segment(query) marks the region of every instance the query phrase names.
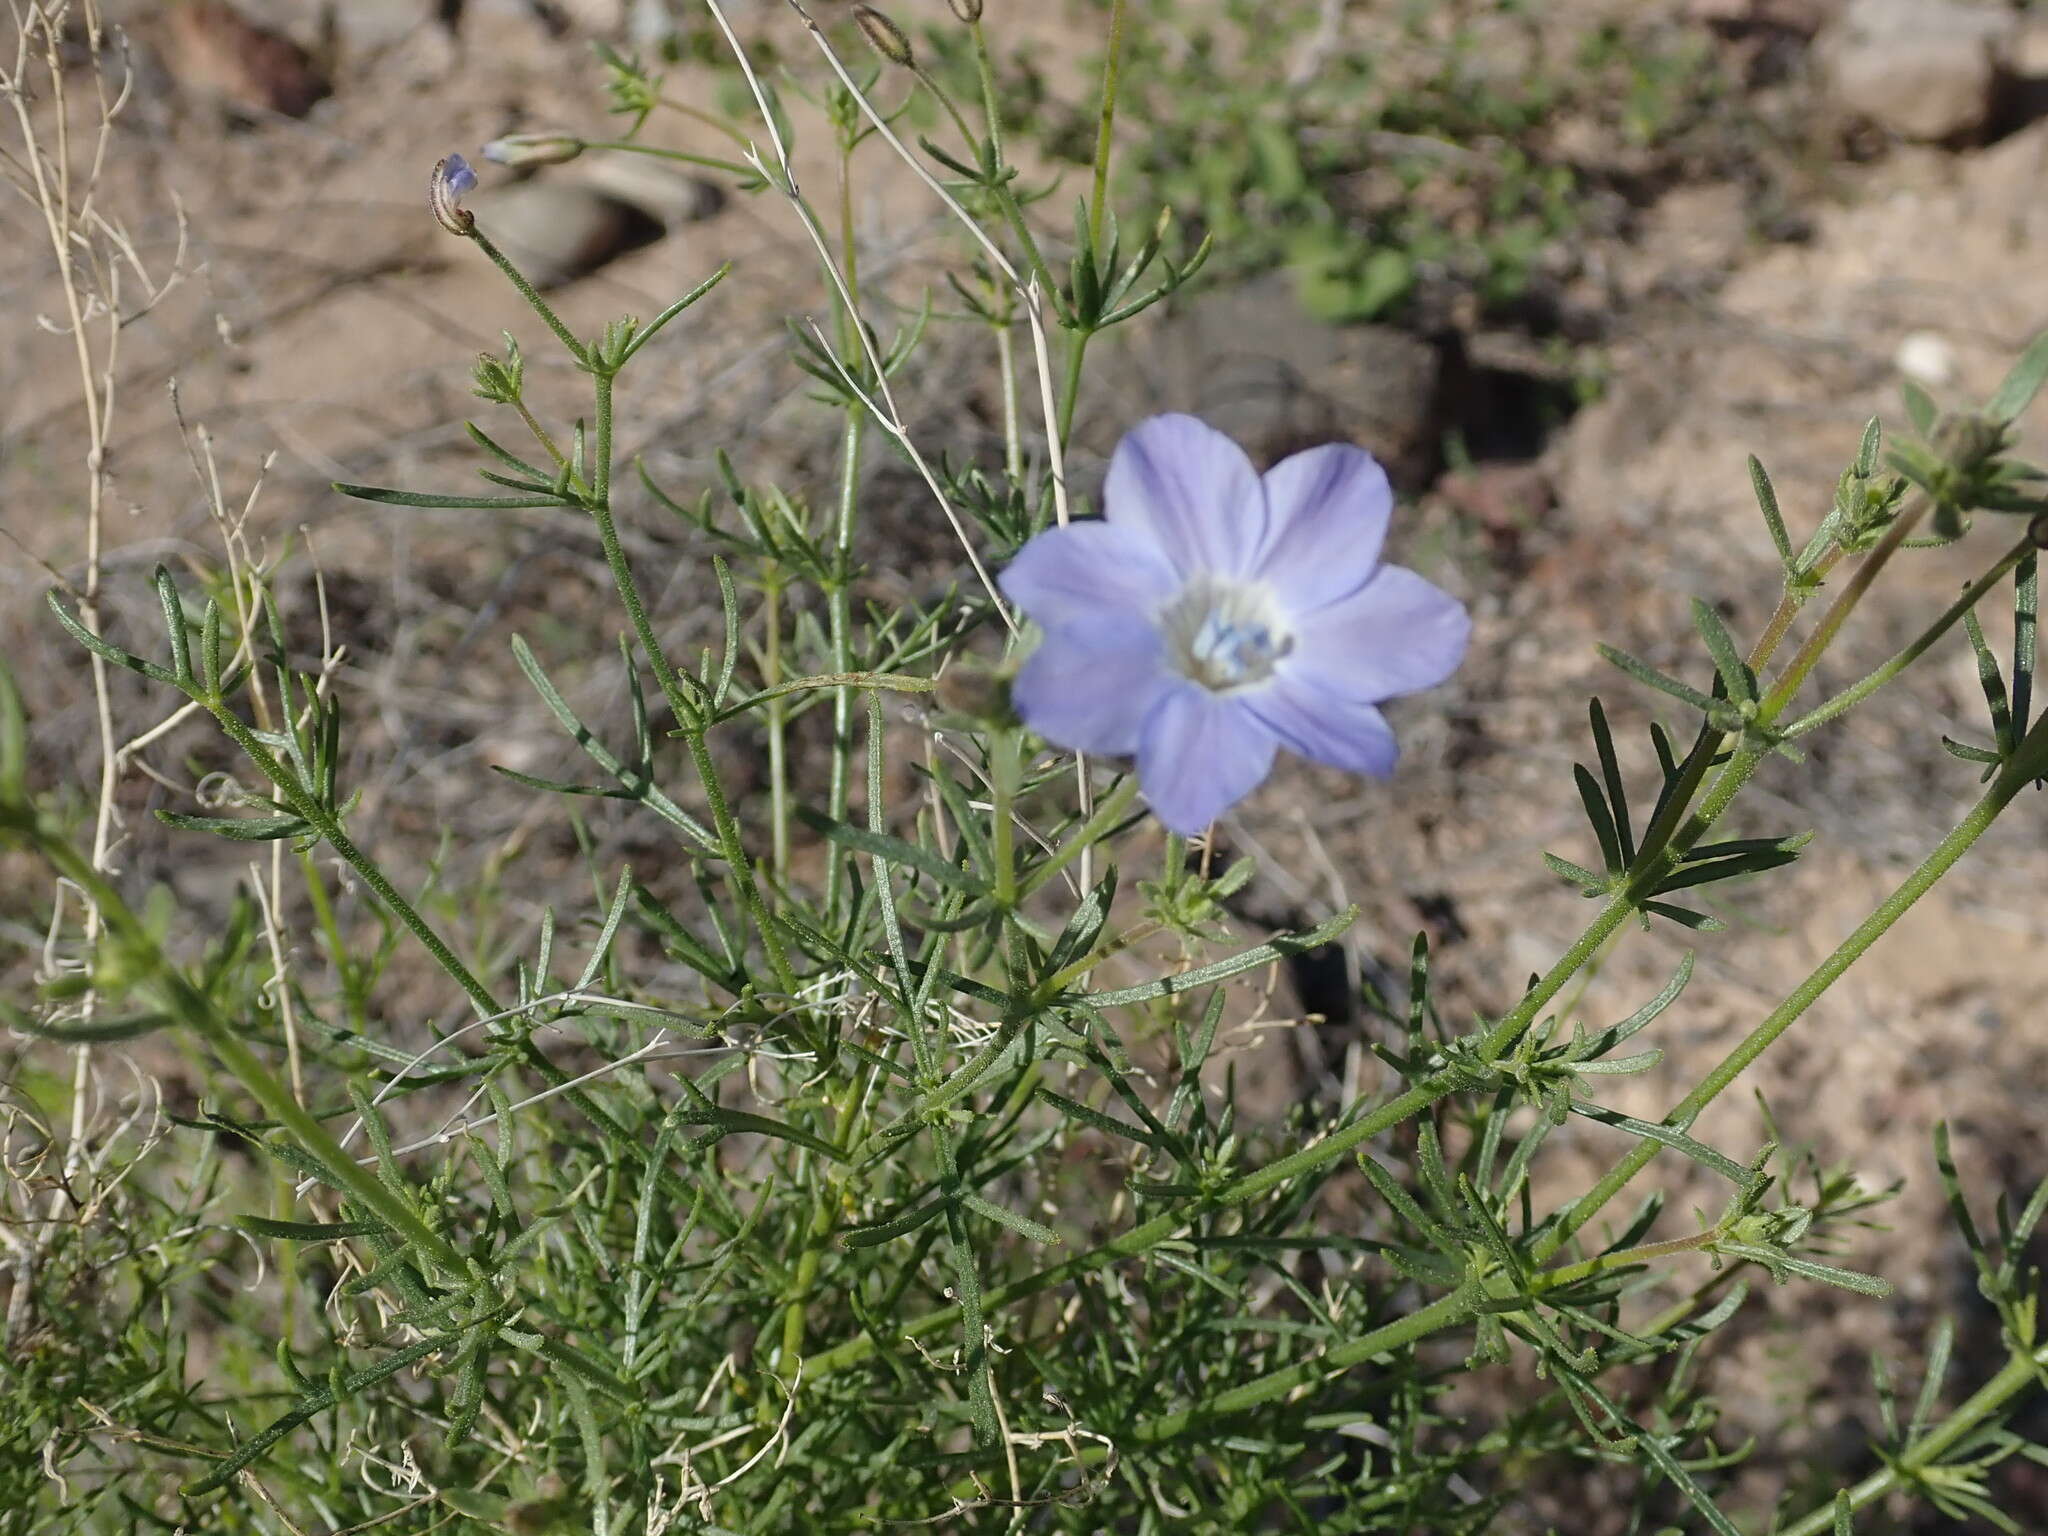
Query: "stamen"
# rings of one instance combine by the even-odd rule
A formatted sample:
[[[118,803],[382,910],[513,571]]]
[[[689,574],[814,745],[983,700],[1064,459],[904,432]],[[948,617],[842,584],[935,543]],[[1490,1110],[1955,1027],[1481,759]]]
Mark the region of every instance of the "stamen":
[[[1294,646],[1272,594],[1263,583],[1237,582],[1204,574],[1195,578],[1161,611],[1160,620],[1170,661],[1183,675],[1214,692],[1227,692],[1264,683]]]

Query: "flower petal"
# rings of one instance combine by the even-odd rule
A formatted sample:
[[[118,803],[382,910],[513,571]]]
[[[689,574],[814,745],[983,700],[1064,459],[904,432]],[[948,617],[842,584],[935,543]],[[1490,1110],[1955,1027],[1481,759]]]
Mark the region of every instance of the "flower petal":
[[[1218,696],[1188,682],[1166,690],[1147,714],[1138,733],[1137,760],[1141,788],[1161,822],[1183,836],[1195,836],[1265,779],[1277,754],[1274,735],[1237,700]]]
[[[1249,459],[1233,440],[1189,415],[1164,415],[1145,421],[1126,434],[1113,454],[1104,491],[1105,518],[1113,525],[1144,533],[1183,576],[1205,571],[1228,575],[1248,574],[1265,535],[1266,517],[1264,494]]]
[[[1385,471],[1370,452],[1342,443],[1317,447],[1282,460],[1262,477],[1268,506],[1268,532],[1256,568],[1291,609],[1302,613],[1350,594],[1370,579],[1377,567],[1393,507],[1393,493]]]
[[[1077,752],[1126,755],[1138,749],[1141,722],[1175,680],[1166,670],[1159,635],[1147,622],[1125,618],[1105,618],[1052,631],[1022,666],[1012,686],[1012,703],[1024,722],[1053,745]]]
[[[1115,613],[1149,618],[1182,584],[1173,568],[1141,531],[1097,521],[1085,521],[1043,531],[1027,542],[999,577],[1002,591],[1033,620],[1048,632]]]
[[[1398,758],[1398,746],[1391,729],[1379,710],[1372,704],[1329,691],[1299,677],[1281,677],[1267,688],[1246,696],[1245,705],[1292,753],[1345,770],[1385,778],[1392,774]]]
[[[1342,697],[1371,703],[1433,687],[1451,675],[1463,659],[1472,624],[1463,604],[1410,569],[1383,565],[1363,586],[1350,595],[1300,617],[1293,653],[1280,665],[1279,676],[1300,681]]]

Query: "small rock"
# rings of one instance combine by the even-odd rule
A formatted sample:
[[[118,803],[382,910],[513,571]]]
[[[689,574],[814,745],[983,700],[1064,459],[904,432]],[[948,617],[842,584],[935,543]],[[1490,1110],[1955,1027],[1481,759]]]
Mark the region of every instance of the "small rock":
[[[1992,115],[1999,83],[1999,55],[2016,30],[2014,12],[1958,0],[1852,0],[1815,43],[1821,72],[1834,99],[1845,110],[1903,138],[1926,143],[1963,142],[1980,138]]]
[[[534,179],[471,194],[467,203],[484,231],[538,288],[552,288],[592,271],[634,244],[643,225],[637,211],[589,186],[566,180]]]
[[[279,115],[301,119],[330,92],[329,84],[302,47],[280,34],[254,25],[224,0],[187,0],[170,8],[162,32],[164,62],[170,73],[188,93],[240,115],[257,118]]]
[[[1739,36],[1755,31],[1775,31],[1809,39],[1819,31],[1838,7],[1840,0],[1691,0],[1686,9],[1687,17],[1731,36]]]
[[[700,176],[691,175],[658,158],[632,152],[602,152],[585,155],[579,168],[583,180],[605,195],[639,210],[666,231],[714,216],[724,206],[724,194],[716,184]]]
[[[2030,20],[2018,28],[2005,47],[2003,61],[2008,72],[2021,80],[2036,81],[2048,79],[2048,20]]]
[[[1261,463],[1331,440],[1349,440],[1374,452],[1403,490],[1419,489],[1436,469],[1443,445],[1445,361],[1440,347],[1395,327],[1376,325],[1330,326],[1309,317],[1284,274],[1270,274],[1235,288],[1208,290],[1174,304],[1170,312],[1132,324],[1104,354],[1104,368],[1084,397],[1116,402],[1120,419],[1156,411],[1190,411],[1234,437]]]
[[[1937,388],[1950,384],[1956,376],[1957,364],[1954,349],[1944,336],[1928,331],[1916,331],[1903,338],[1894,357],[1894,365],[1903,376],[1926,387]]]

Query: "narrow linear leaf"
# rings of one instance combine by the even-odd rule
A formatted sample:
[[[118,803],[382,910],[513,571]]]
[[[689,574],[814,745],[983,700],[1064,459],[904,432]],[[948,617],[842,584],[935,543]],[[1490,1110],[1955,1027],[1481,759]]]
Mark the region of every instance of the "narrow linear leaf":
[[[0,1023],[10,1029],[33,1037],[71,1044],[86,1045],[131,1040],[151,1033],[171,1023],[170,1017],[162,1013],[150,1013],[67,1022],[44,1021],[4,1003],[0,1003]]]
[[[2044,332],[2032,341],[2006,376],[1986,406],[1984,414],[1995,422],[2012,423],[2026,410],[2048,377],[2048,332]]]
[[[944,884],[976,896],[988,894],[986,884],[972,873],[948,862],[932,850],[883,833],[842,821],[808,807],[799,806],[794,809],[797,816],[806,825],[832,841],[892,864],[900,864],[917,870]]]
[[[1793,551],[1788,532],[1770,478],[1762,463],[1754,454],[1748,458],[1748,467],[1755,495],[1781,560],[1789,566],[1793,558]]]
[[[1121,1006],[1188,992],[1330,942],[1349,928],[1356,919],[1360,909],[1354,904],[1306,933],[1279,938],[1213,964],[1178,975],[1114,991],[1088,994],[1086,1002],[1095,1007]]]
[[[1614,818],[1598,785],[1589,771],[1582,765],[1574,764],[1574,779],[1600,849],[1604,865],[1610,874],[1619,873],[1627,863],[1617,832]]]
[[[1570,1106],[1571,1112],[1676,1150],[1745,1189],[1753,1186],[1761,1176],[1757,1171],[1673,1127],[1644,1121],[1598,1105],[1574,1101]]]
[[[1691,604],[1695,626],[1711,654],[1728,696],[1739,701],[1753,700],[1756,696],[1755,680],[1744,660],[1737,644],[1717,609],[1711,604],[1695,597]]]
[[[964,1208],[1002,1225],[1039,1244],[1052,1246],[1061,1242],[1059,1234],[1051,1229],[970,1192],[960,1194],[960,1204]]]
[[[468,494],[443,495],[334,482],[332,488],[345,496],[372,503],[434,509],[501,510],[572,507],[577,504],[572,499],[550,493],[543,495],[497,497]]]
[[[389,1235],[390,1229],[382,1223],[373,1221],[347,1221],[327,1223],[281,1220],[251,1214],[233,1217],[233,1224],[239,1229],[252,1235],[290,1241],[320,1243],[360,1237]]]
[[[1711,697],[1668,676],[1631,654],[1601,643],[1596,648],[1603,658],[1646,685],[1680,700],[1705,713],[1715,713],[1718,705]]]
[[[234,841],[272,841],[304,835],[314,830],[310,824],[298,816],[289,814],[261,817],[215,817],[185,814],[159,809],[155,814],[162,823],[177,829],[204,832]]]

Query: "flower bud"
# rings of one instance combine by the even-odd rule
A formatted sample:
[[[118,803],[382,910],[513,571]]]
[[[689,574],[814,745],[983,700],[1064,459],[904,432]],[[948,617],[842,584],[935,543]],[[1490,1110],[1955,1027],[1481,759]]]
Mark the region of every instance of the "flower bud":
[[[566,163],[580,156],[586,147],[584,139],[565,133],[506,134],[487,143],[480,150],[484,159],[510,167],[517,167]]]
[[[462,197],[477,185],[476,174],[462,155],[453,154],[436,162],[430,181],[429,204],[436,220],[451,234],[467,237],[474,233],[474,216],[460,205]]]
[[[507,404],[515,403],[522,397],[524,361],[517,343],[508,331],[505,335],[508,351],[502,359],[490,353],[481,353],[473,370],[474,394],[491,403]]]
[[[871,6],[862,4],[854,8],[854,18],[874,49],[890,62],[903,67],[914,67],[914,56],[909,38],[894,21]]]
[[[983,0],[948,0],[950,7],[958,19],[964,23],[971,24],[980,20],[983,10]]]

